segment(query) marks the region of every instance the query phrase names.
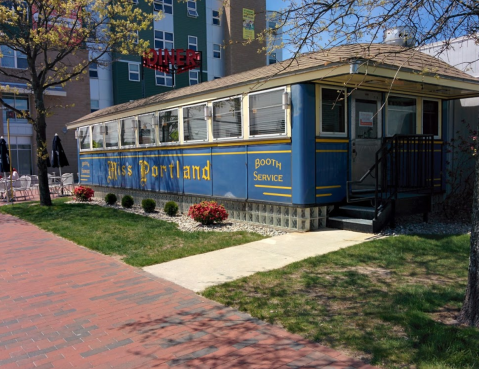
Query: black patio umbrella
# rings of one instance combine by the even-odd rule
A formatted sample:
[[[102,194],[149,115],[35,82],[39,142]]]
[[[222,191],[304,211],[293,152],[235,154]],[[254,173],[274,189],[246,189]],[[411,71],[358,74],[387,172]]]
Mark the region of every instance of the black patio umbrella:
[[[0,172],[3,172],[5,175],[5,172],[10,172],[10,162],[9,153],[5,139],[2,136],[0,139]]]
[[[60,178],[61,176],[61,168],[65,166],[69,166],[69,164],[62,146],[60,137],[56,133],[55,135],[52,144],[52,159],[51,166],[55,168],[58,167],[60,170]],[[63,180],[62,182],[62,196],[63,194]]]

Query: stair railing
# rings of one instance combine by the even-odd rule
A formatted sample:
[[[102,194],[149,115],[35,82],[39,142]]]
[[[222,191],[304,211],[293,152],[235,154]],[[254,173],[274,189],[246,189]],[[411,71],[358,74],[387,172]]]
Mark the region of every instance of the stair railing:
[[[370,176],[375,179],[374,204],[376,220],[380,210],[392,202],[395,203],[399,193],[409,192],[422,193],[433,193],[434,157],[434,140],[433,135],[395,135],[392,137],[385,138],[380,148],[375,155],[375,162],[358,181],[347,181],[347,203],[366,201],[372,199],[369,197],[353,196],[352,186],[356,184],[361,184],[366,178]]]

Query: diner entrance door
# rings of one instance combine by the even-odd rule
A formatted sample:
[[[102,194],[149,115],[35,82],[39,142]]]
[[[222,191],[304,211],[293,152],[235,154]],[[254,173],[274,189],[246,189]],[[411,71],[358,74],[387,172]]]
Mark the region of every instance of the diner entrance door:
[[[351,126],[352,130],[351,135],[352,140],[351,161],[351,177],[352,181],[357,181],[374,165],[376,152],[380,149],[382,133],[381,94],[377,92],[359,91],[357,90],[352,93],[352,122]],[[374,189],[375,185],[375,178],[368,176],[362,183],[354,185],[352,189],[358,191],[362,190],[366,191]]]

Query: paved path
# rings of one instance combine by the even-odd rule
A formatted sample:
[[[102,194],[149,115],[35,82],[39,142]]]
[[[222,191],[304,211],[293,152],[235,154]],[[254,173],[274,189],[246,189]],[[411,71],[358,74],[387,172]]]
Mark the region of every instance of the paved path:
[[[351,359],[333,350],[307,341],[298,336],[252,318],[247,315],[200,297],[191,291],[100,254],[88,250],[15,218],[0,213],[0,368],[77,368],[254,368],[343,368],[350,367],[368,369],[372,367]]]
[[[144,270],[158,277],[164,278],[194,291],[199,292],[210,286],[227,282],[259,272],[276,269],[300,260],[334,251],[378,237],[370,234],[326,228],[320,231],[303,233],[291,233],[286,235],[278,236],[246,244],[188,257],[160,264],[145,267]]]

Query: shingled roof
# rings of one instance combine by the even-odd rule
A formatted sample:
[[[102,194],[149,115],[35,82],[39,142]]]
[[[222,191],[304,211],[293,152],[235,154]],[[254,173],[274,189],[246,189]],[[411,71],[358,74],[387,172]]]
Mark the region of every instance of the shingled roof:
[[[445,62],[417,50],[384,44],[356,44],[352,45],[344,45],[321,51],[303,54],[294,60],[288,60],[278,63],[187,87],[177,89],[149,97],[109,107],[89,114],[77,120],[71,124],[98,118],[123,111],[130,110],[208,92],[279,78],[293,74],[305,73],[317,69],[332,68],[351,63],[355,61],[373,66],[386,66],[398,69],[419,72],[425,75],[439,76],[447,79],[464,80],[478,83],[479,80]]]

